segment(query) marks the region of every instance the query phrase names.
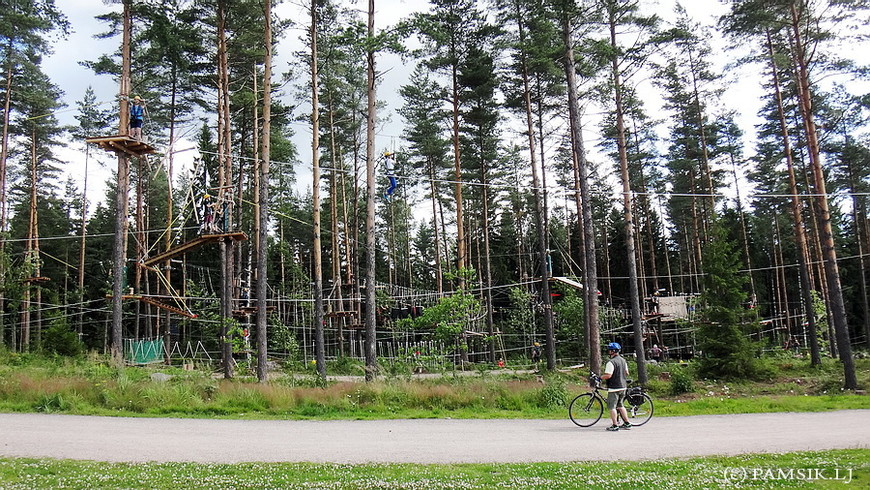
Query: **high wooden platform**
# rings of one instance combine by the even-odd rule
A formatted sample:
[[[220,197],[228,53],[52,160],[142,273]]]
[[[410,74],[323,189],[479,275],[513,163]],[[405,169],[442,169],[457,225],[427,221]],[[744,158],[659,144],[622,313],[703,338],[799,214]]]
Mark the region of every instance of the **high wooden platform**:
[[[177,314],[183,316],[190,318],[197,318],[197,315],[191,313],[176,307],[163,302],[153,297],[143,295],[139,297],[139,300],[157,307]]]
[[[332,312],[327,312],[323,315],[328,318],[341,317],[353,317],[357,315],[357,311],[330,311]]]
[[[39,277],[31,277],[22,279],[21,282],[26,283],[33,283],[46,282],[50,281],[50,278],[42,276],[37,276]]]
[[[557,277],[551,277],[548,279],[552,282],[555,282],[567,285],[574,288],[579,290],[583,290],[584,288],[583,284],[579,282],[569,278],[556,276]]]
[[[124,153],[136,157],[156,152],[156,148],[144,142],[137,140],[126,135],[113,135],[106,136],[86,138],[87,143],[95,144],[101,148],[107,151]]]
[[[179,245],[153,257],[151,257],[144,261],[144,265],[151,268],[155,265],[208,243],[218,242],[223,240],[242,241],[247,240],[247,235],[243,232],[233,232],[231,233],[209,234],[199,236],[189,241]]]
[[[236,310],[233,310],[232,313],[233,317],[240,318],[256,314],[258,310],[258,306],[243,306]],[[267,306],[267,312],[272,312],[276,310],[275,306]]]

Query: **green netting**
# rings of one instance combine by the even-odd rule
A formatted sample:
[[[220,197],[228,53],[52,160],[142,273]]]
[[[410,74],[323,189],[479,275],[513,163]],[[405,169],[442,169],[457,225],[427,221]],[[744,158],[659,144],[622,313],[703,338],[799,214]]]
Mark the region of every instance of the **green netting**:
[[[163,339],[149,340],[140,340],[128,339],[124,341],[124,357],[126,362],[132,364],[146,364],[160,362],[164,361],[164,344]]]

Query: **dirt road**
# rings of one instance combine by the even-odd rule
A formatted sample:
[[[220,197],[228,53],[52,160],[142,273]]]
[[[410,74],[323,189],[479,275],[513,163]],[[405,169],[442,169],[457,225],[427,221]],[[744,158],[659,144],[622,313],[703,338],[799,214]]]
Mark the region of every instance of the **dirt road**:
[[[243,462],[428,463],[545,462],[626,459],[645,460],[672,457],[870,447],[870,410],[850,410],[837,412],[756,414],[653,418],[647,425],[627,431],[607,432],[605,420],[590,428],[578,428],[568,420],[463,420],[289,421],[93,417],[43,414],[0,414],[0,457],[42,457],[119,462],[176,461],[228,463]]]

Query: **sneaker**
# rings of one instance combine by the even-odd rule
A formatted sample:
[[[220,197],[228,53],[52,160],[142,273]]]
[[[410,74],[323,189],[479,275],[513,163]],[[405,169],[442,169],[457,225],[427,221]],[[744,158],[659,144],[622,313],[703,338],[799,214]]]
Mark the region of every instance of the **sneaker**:
[[[632,424],[627,422],[619,426],[619,428],[625,430],[629,430],[632,428]]]
[[[614,425],[612,425],[605,430],[610,431],[618,431],[620,428],[621,427]]]

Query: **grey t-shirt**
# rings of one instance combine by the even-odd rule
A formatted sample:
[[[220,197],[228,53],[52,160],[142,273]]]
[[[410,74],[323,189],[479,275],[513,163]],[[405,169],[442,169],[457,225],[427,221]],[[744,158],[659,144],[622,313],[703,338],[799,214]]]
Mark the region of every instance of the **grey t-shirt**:
[[[617,391],[627,389],[627,384],[626,380],[628,372],[627,362],[620,355],[616,355],[607,362],[605,369],[605,373],[612,375],[607,381],[608,391]]]

